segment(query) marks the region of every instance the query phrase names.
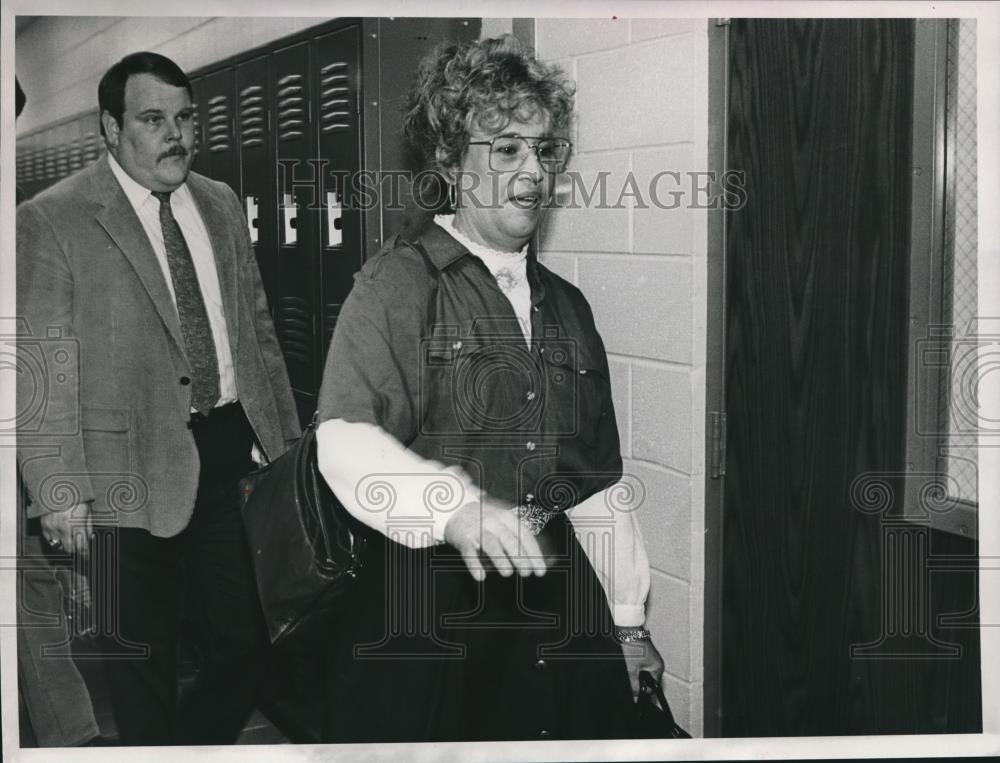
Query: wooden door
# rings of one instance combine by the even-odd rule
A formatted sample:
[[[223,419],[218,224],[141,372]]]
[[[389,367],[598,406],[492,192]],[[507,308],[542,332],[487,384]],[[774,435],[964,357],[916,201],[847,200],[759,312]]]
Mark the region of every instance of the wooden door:
[[[871,511],[851,490],[864,475],[880,474],[887,493],[901,496],[905,443],[914,31],[913,20],[733,20],[728,31],[727,168],[745,171],[747,204],[727,214],[725,243],[724,394],[727,427],[721,550],[721,583],[717,664],[709,668],[720,679],[716,729],[723,737],[979,731],[980,725],[977,630],[943,628],[933,616],[974,607],[974,574],[930,576],[930,648],[908,655],[885,640],[887,609],[898,605],[895,575],[916,586],[923,572],[899,568],[898,544],[912,541],[931,554],[975,554],[972,543],[924,531],[912,537],[885,512]]]

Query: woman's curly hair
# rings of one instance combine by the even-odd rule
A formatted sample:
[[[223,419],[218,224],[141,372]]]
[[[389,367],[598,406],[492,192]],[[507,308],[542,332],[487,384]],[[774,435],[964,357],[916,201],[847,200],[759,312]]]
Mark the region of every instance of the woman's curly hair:
[[[404,133],[411,155],[423,170],[459,165],[468,146],[469,136],[475,127],[485,131],[497,131],[513,120],[526,121],[540,109],[548,118],[552,135],[565,134],[571,126],[574,89],[560,68],[542,62],[511,34],[500,37],[458,44],[446,43],[440,45],[422,61],[404,115]],[[445,159],[439,164],[435,153],[440,147]]]

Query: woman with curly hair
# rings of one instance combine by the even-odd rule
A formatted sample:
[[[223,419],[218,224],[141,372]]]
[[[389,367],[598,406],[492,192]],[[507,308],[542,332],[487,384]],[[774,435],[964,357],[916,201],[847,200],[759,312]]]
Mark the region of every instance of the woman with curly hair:
[[[664,666],[644,627],[649,565],[633,513],[621,510],[622,466],[605,350],[582,292],[540,264],[528,247],[551,202],[555,181],[569,159],[573,92],[560,71],[535,59],[512,36],[440,47],[420,67],[405,117],[405,133],[412,149],[442,183],[452,212],[436,216],[413,235],[395,237],[361,269],[341,312],[328,356],[319,403],[318,453],[321,472],[344,505],[363,524],[369,547],[330,654],[324,734],[330,742],[445,741],[629,737],[640,669],[659,679]],[[418,188],[414,198],[426,201],[427,188]]]

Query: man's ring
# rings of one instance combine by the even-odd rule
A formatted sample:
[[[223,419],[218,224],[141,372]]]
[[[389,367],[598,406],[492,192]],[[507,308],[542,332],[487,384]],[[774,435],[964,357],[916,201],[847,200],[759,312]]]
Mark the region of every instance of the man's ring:
[[[47,541],[50,547],[54,548],[61,545],[61,541],[56,538],[48,538]]]

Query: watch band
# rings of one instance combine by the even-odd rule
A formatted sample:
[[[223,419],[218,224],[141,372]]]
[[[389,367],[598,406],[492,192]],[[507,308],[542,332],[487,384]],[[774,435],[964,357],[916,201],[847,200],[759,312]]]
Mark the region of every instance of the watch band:
[[[637,626],[633,627],[615,627],[615,637],[618,642],[624,644],[647,640],[651,640],[651,633],[643,626]]]

